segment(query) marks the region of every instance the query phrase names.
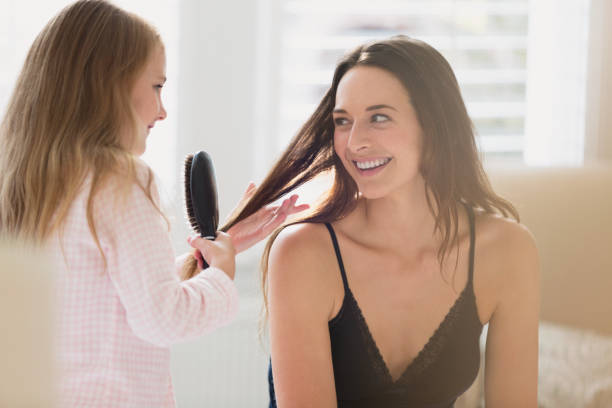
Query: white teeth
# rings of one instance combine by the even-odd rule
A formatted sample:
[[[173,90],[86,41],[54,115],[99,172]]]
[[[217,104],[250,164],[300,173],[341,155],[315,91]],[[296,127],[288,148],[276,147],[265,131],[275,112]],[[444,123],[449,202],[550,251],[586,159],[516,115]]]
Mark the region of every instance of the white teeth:
[[[377,167],[381,166],[388,163],[391,159],[389,158],[385,158],[387,159],[380,159],[372,161],[362,161],[364,162],[355,161],[356,166],[360,169],[363,170],[371,169]]]

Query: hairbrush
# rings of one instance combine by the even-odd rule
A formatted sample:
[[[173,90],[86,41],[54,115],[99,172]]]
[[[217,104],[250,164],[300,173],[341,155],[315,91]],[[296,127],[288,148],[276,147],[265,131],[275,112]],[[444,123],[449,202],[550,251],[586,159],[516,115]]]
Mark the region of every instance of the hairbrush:
[[[210,155],[203,151],[199,151],[193,155],[188,155],[185,160],[184,171],[185,197],[185,201],[188,220],[193,230],[205,239],[214,240],[216,236],[218,225],[219,216],[218,211],[218,201],[216,184],[214,170]],[[208,264],[204,262],[204,268],[208,268]]]

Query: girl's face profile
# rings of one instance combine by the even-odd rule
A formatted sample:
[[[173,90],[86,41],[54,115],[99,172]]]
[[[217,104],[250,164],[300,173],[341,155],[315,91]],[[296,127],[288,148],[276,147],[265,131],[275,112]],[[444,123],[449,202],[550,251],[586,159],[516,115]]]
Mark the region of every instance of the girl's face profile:
[[[379,198],[413,184],[414,179],[421,176],[419,172],[422,132],[416,113],[411,103],[409,95],[400,81],[392,74],[381,68],[359,66],[349,70],[339,81],[333,115],[334,126],[334,147],[344,166],[358,186],[360,192],[367,198]]]
[[[167,115],[161,99],[161,91],[166,79],[166,63],[164,47],[161,44],[155,47],[144,69],[138,78],[137,78],[132,91],[131,98],[132,105],[139,121],[140,128],[131,150],[133,154],[140,155],[144,153],[146,146],[146,138],[153,127],[156,121],[165,119]]]

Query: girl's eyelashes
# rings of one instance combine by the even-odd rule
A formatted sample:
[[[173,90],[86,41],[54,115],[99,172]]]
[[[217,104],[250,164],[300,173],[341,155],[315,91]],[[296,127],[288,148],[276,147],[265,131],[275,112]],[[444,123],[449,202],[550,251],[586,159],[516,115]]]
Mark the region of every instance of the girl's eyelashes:
[[[159,91],[160,90],[163,88],[163,84],[157,84],[153,86],[155,87],[154,88]]]

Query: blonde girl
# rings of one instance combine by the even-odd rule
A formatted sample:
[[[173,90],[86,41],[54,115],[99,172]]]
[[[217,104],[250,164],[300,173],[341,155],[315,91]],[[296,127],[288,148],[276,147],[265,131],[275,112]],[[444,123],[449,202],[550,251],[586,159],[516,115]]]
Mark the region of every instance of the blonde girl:
[[[32,44],[0,128],[0,235],[48,246],[56,255],[59,274],[59,362],[61,369],[61,407],[170,407],[175,405],[170,375],[169,344],[197,337],[232,320],[237,308],[237,293],[233,281],[235,268],[234,255],[266,236],[291,213],[299,210],[293,196],[279,208],[269,206],[227,233],[220,232],[216,242],[190,238],[190,242],[211,266],[191,279],[180,281],[178,274],[183,258],[175,259],[168,232],[168,222],[161,213],[153,173],[138,157],[144,152],[150,129],[167,115],[160,98],[165,79],[165,52],[159,34],[143,20],[101,0],[81,0],[67,7],[48,23]],[[251,185],[246,196],[255,190]]]

